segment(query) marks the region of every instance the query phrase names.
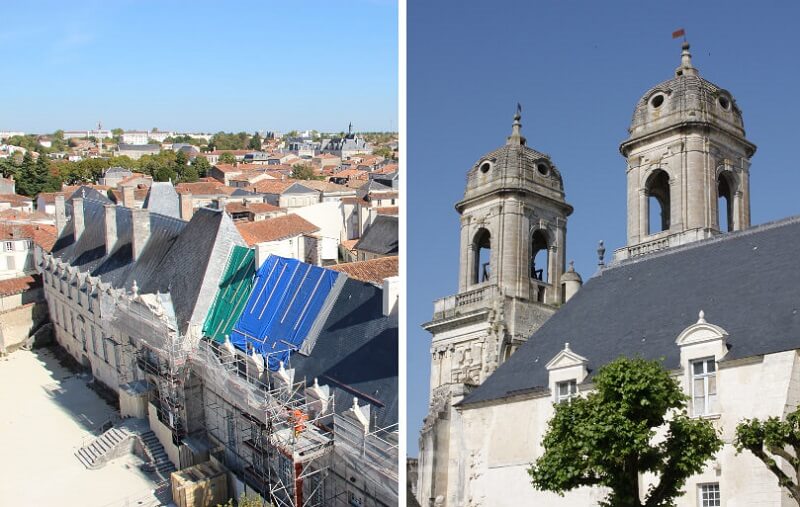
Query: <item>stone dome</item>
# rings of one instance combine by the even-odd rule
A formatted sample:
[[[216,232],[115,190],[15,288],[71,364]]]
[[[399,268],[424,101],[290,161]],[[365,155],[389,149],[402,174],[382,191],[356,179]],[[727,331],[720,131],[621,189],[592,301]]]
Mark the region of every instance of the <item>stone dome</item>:
[[[741,111],[731,93],[724,89],[699,76],[699,71],[692,66],[688,43],[684,43],[683,48],[681,65],[676,69],[674,77],[655,86],[648,90],[637,103],[629,131],[630,137],[623,145],[638,138],[672,127],[691,124],[703,124],[712,125],[737,137],[744,137],[745,133]]]
[[[521,134],[521,116],[518,110],[514,118],[512,133],[508,138],[506,144],[480,157],[467,173],[467,186],[464,200],[498,190],[533,192],[563,201],[563,181],[560,173],[548,155],[527,146],[526,140]]]

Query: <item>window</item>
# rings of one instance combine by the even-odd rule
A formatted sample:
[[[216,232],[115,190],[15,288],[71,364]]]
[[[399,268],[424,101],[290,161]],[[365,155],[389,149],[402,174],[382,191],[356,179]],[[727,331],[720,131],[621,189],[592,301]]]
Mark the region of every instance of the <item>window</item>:
[[[489,281],[491,274],[491,237],[488,230],[481,228],[476,234],[473,241],[474,256],[474,262],[472,276],[473,283],[480,283]]]
[[[90,328],[91,332],[92,349],[93,355],[98,356],[97,340],[95,332],[95,329],[92,325]]]
[[[728,232],[733,231],[734,222],[733,213],[733,196],[730,173],[723,172],[719,175],[718,182],[718,204],[717,213],[719,232]]]
[[[107,364],[108,362],[108,348],[107,350],[108,345],[108,341],[105,337],[101,340],[102,348],[102,355],[103,359]]]
[[[556,383],[556,402],[559,403],[570,400],[577,395],[577,381],[573,379],[568,381],[560,382]]]
[[[648,220],[648,227],[647,234],[654,234],[658,232],[665,231],[670,228],[670,179],[668,173],[658,168],[647,180],[645,187],[648,201],[648,208],[647,212]]]
[[[716,385],[716,364],[714,358],[695,361],[691,362],[692,374],[692,389],[693,411],[694,416],[706,415],[715,413],[717,392]]]
[[[530,274],[531,278],[544,282],[548,281],[549,252],[547,238],[545,232],[541,230],[537,230],[532,234],[531,245],[531,257]]]
[[[9,241],[8,241],[6,242],[5,243],[5,250],[8,251],[13,251],[13,242]]]
[[[698,503],[699,507],[721,507],[721,501],[719,483],[714,483],[712,484],[703,484],[698,486]]]

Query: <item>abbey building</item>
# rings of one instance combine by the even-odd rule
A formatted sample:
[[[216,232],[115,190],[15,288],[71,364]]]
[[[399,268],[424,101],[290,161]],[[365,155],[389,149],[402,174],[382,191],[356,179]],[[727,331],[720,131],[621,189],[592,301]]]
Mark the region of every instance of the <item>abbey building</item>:
[[[731,444],[736,424],[746,417],[783,416],[800,403],[800,315],[797,307],[800,283],[795,254],[800,246],[800,217],[750,227],[750,161],[757,148],[745,135],[742,113],[731,93],[699,76],[686,42],[674,76],[648,90],[636,104],[628,138],[620,145],[627,177],[627,245],[614,251],[613,260],[585,283],[566,261],[567,221],[571,212],[556,161],[530,147],[522,135],[520,114],[515,117],[510,136],[502,147],[479,158],[468,174],[465,196],[455,207],[461,216],[459,292],[434,302],[433,319],[422,326],[432,334],[430,407],[420,438],[417,499],[422,506],[595,506],[607,493],[597,488],[581,488],[562,496],[533,489],[526,469],[544,452],[541,443],[555,403],[592,389],[592,376],[601,366],[622,355],[662,359],[690,396],[690,415],[711,419],[726,443],[704,471],[688,480],[678,506],[792,505],[775,478],[753,455],[737,453]],[[647,491],[648,478],[642,476],[640,491]]]

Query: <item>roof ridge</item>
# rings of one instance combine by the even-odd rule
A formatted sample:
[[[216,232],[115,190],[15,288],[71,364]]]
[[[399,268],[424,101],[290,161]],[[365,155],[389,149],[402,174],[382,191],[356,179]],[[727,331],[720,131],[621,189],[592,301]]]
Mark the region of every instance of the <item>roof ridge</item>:
[[[613,262],[597,272],[592,278],[596,276],[601,276],[604,272],[633,264],[638,262],[661,257],[722,242],[734,240],[747,237],[757,233],[786,226],[800,223],[800,215],[792,216],[770,221],[750,227],[746,229],[724,233],[712,237],[694,241],[648,254]]]

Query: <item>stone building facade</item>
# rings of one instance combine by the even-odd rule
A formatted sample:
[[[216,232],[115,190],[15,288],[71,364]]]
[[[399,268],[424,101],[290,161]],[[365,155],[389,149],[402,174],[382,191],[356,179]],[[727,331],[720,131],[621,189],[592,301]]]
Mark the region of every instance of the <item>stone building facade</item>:
[[[627,163],[628,193],[628,244],[615,252],[614,261],[581,286],[575,270],[563,271],[565,229],[559,227],[571,210],[563,202],[563,187],[545,200],[553,206],[537,211],[556,249],[551,252],[554,283],[539,304],[530,289],[539,285],[520,264],[530,255],[531,238],[518,232],[535,230],[524,211],[507,220],[503,215],[516,210],[511,200],[473,185],[483,159],[469,173],[466,199],[456,206],[462,214],[460,294],[434,302],[434,319],[423,326],[432,333],[431,405],[420,439],[417,499],[422,506],[596,506],[607,494],[601,488],[581,488],[560,496],[532,488],[527,470],[544,451],[541,444],[556,403],[592,390],[592,376],[601,366],[622,355],[661,360],[690,396],[689,415],[711,419],[725,443],[722,450],[688,481],[676,505],[683,507],[784,506],[795,505],[764,465],[749,453],[737,454],[732,444],[736,423],[750,417],[784,416],[800,405],[800,318],[795,303],[800,295],[800,273],[794,260],[800,243],[800,217],[750,227],[749,164],[756,147],[745,138],[742,115],[731,93],[700,77],[685,43],[675,77],[648,90],[637,103],[628,139],[619,148]],[[516,233],[503,237],[493,228],[490,235],[504,244],[492,245],[487,289],[469,292],[474,282],[484,283],[475,239],[483,224],[493,227],[508,222]],[[464,204],[474,194],[503,218],[472,224],[477,214]],[[640,477],[640,490],[645,493],[654,478]],[[539,186],[530,195],[540,195],[546,190]],[[563,296],[565,305],[553,307]],[[486,176],[498,166],[487,166]]]

